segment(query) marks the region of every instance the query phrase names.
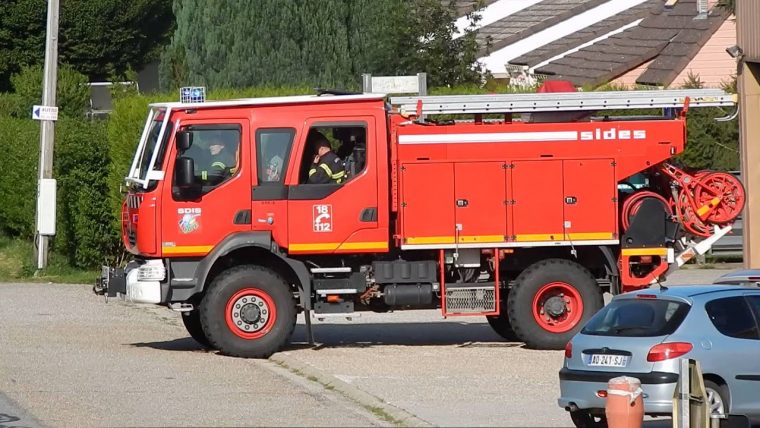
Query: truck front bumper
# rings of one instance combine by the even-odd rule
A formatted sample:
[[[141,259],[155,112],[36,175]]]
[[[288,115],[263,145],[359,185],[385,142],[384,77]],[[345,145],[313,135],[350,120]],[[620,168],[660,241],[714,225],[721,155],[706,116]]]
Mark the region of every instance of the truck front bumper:
[[[161,260],[134,261],[128,263],[126,268],[117,268],[106,266],[102,267],[101,275],[93,289],[95,293],[136,303],[158,304],[162,302],[162,290],[161,283],[166,277],[166,270]]]

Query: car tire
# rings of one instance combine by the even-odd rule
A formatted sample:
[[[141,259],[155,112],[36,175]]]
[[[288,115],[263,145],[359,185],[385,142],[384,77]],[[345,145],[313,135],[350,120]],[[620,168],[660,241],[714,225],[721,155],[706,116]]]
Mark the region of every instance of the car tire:
[[[528,348],[551,350],[563,350],[567,343],[581,328],[586,321],[603,307],[603,293],[592,274],[584,267],[574,262],[563,259],[548,259],[532,264],[519,275],[510,291],[508,299],[508,314],[510,323],[517,337],[524,342]]]
[[[200,311],[197,309],[182,313],[181,318],[186,329],[190,336],[204,348],[211,348],[211,345],[207,337],[202,328],[200,317]]]
[[[704,380],[705,391],[707,396],[707,399],[711,414],[715,414],[722,415],[727,417],[729,413],[730,403],[730,397],[728,389],[726,385],[716,383],[710,380]]]
[[[288,283],[273,270],[253,265],[245,265],[232,268],[222,273],[213,280],[200,305],[200,318],[203,330],[206,334],[211,345],[225,355],[247,358],[267,358],[282,348],[288,341],[294,329],[296,320],[296,301]]]
[[[570,412],[570,416],[573,423],[577,428],[598,428],[607,427],[607,421],[605,415],[592,415],[589,411],[581,410],[578,410]]]

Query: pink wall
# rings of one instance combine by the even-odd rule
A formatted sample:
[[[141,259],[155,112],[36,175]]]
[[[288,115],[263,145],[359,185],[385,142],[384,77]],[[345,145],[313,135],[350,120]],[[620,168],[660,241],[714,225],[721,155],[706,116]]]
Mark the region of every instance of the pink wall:
[[[736,44],[736,24],[735,17],[731,15],[713,35],[711,39],[706,43],[698,53],[670,85],[672,87],[680,87],[686,79],[689,71],[699,76],[705,87],[712,88],[720,88],[722,82],[728,82],[736,72],[736,65],[735,60],[726,53],[725,49]]]

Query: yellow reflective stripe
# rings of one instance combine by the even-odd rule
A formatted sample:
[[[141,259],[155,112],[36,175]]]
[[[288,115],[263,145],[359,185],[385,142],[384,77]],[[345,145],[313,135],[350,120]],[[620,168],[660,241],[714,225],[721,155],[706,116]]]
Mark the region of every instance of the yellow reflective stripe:
[[[217,161],[218,162],[213,162],[211,166],[214,167],[220,168],[222,169],[226,168],[226,166],[223,162]]]
[[[208,174],[208,172],[204,170],[204,171],[201,172],[201,176],[203,180],[207,180]]]
[[[503,235],[479,235],[477,236],[459,236],[459,242],[461,243],[496,242],[502,242],[507,241]]]
[[[607,240],[614,239],[614,236],[612,232],[597,232],[595,233],[572,233],[568,234],[569,239],[574,240]]]
[[[410,244],[451,244],[455,242],[454,236],[432,236],[428,237],[411,237],[407,238],[405,243]],[[459,236],[459,243],[487,243],[506,242],[505,236],[501,235],[473,235],[471,236]]]
[[[323,164],[319,164],[319,167],[323,169],[328,175],[328,176],[332,176],[332,170],[326,164],[322,163]]]
[[[666,256],[668,252],[668,248],[627,248],[622,250],[622,255],[629,256],[644,256],[651,255],[662,256]]]
[[[561,233],[551,234],[524,234],[516,236],[516,242],[522,242],[547,241],[579,240],[579,241],[586,240],[610,240],[615,239],[612,232],[596,232],[592,233],[573,233],[565,234]]]
[[[309,176],[311,176],[317,172],[315,168],[314,170],[313,168],[309,170]]]
[[[441,244],[454,243],[454,236],[431,236],[429,237],[410,237],[406,238],[406,243],[411,244]]]
[[[288,248],[290,252],[326,251],[335,250],[388,250],[388,242],[377,242],[357,242],[335,243],[291,243]]]
[[[167,255],[180,254],[206,254],[211,251],[214,246],[208,245],[206,246],[175,246],[171,247],[163,246],[162,247],[163,254]]]
[[[516,235],[516,241],[520,242],[533,241],[554,241],[561,240],[565,237],[563,233],[558,233],[554,234],[528,234]]]
[[[339,246],[338,250],[388,250],[388,242],[347,242],[349,243],[344,243]]]
[[[334,179],[338,179],[343,177],[345,175],[345,171],[340,171],[339,173],[333,174],[332,173],[332,178]]]

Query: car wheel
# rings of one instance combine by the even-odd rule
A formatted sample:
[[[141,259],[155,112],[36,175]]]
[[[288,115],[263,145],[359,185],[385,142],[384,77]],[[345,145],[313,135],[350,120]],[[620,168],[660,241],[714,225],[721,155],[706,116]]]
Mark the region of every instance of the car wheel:
[[[709,380],[705,380],[704,382],[707,399],[711,414],[714,415],[727,416],[729,411],[729,395],[727,387],[725,385],[721,385]]]
[[[187,331],[193,339],[205,348],[211,348],[211,345],[206,335],[203,331],[200,319],[200,311],[196,309],[188,312],[183,312],[181,317],[184,325]]]
[[[289,285],[284,279],[270,269],[251,265],[233,267],[214,279],[202,301],[200,317],[202,328],[213,347],[220,350],[222,354],[238,357],[251,358],[267,358],[287,343],[294,329],[296,320],[296,303]]]
[[[587,269],[577,263],[563,259],[549,259],[532,264],[519,275],[510,291],[508,299],[508,316],[515,333],[530,348],[538,349],[561,350],[588,319],[603,307],[603,293],[595,279]]]
[[[596,415],[592,414],[588,411],[581,410],[578,410],[570,412],[571,419],[574,424],[577,428],[596,428],[607,427],[607,421],[605,415]]]

